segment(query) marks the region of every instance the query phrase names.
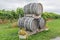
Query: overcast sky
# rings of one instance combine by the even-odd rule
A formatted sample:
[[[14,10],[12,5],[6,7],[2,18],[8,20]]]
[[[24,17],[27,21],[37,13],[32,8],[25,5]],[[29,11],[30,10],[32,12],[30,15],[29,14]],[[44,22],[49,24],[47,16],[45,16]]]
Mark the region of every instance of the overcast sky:
[[[27,4],[33,2],[31,3],[35,2],[38,3],[42,3],[44,10],[45,11],[51,12],[55,12],[60,13],[60,0],[0,0],[0,9],[10,9],[8,10],[12,9],[16,9],[18,7],[23,7]]]

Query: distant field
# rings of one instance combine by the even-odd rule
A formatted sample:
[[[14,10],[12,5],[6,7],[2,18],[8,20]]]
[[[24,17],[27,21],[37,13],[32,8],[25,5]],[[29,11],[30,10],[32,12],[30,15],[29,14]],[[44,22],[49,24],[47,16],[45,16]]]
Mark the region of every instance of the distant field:
[[[50,40],[51,38],[55,38],[56,36],[60,36],[60,19],[55,19],[57,20],[52,20],[48,22],[47,22],[46,26],[47,25],[49,29],[48,31],[43,31],[45,32],[38,33],[35,35],[30,36],[28,40]],[[0,24],[0,40],[19,40],[18,37],[18,28],[11,28],[11,23],[6,23],[8,24]]]

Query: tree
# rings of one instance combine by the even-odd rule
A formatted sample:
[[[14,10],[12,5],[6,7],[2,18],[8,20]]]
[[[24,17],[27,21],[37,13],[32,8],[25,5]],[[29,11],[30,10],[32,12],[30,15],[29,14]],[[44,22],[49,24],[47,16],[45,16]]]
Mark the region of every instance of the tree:
[[[16,10],[16,13],[21,17],[25,16],[24,15],[23,9],[18,7]]]

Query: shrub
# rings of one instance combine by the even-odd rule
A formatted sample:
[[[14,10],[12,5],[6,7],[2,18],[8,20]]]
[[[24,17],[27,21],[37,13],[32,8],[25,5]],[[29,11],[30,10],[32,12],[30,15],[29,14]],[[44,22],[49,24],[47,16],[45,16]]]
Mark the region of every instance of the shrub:
[[[43,18],[46,19],[50,18],[51,19],[56,19],[60,18],[60,15],[50,12],[51,13],[47,12],[44,12],[42,15]]]

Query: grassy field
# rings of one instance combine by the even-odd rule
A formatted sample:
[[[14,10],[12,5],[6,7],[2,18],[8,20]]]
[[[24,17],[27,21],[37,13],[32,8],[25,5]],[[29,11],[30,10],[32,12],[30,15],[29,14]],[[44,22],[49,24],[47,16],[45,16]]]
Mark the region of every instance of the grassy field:
[[[28,40],[50,40],[52,38],[56,38],[54,37],[60,36],[60,19],[55,19],[57,20],[52,20],[48,22],[47,22],[46,26],[47,25],[49,29],[48,31],[44,31],[40,33],[38,33],[35,35],[30,36]],[[11,28],[11,23],[6,23],[8,24],[0,24],[0,40],[19,40],[18,37],[18,28]]]

